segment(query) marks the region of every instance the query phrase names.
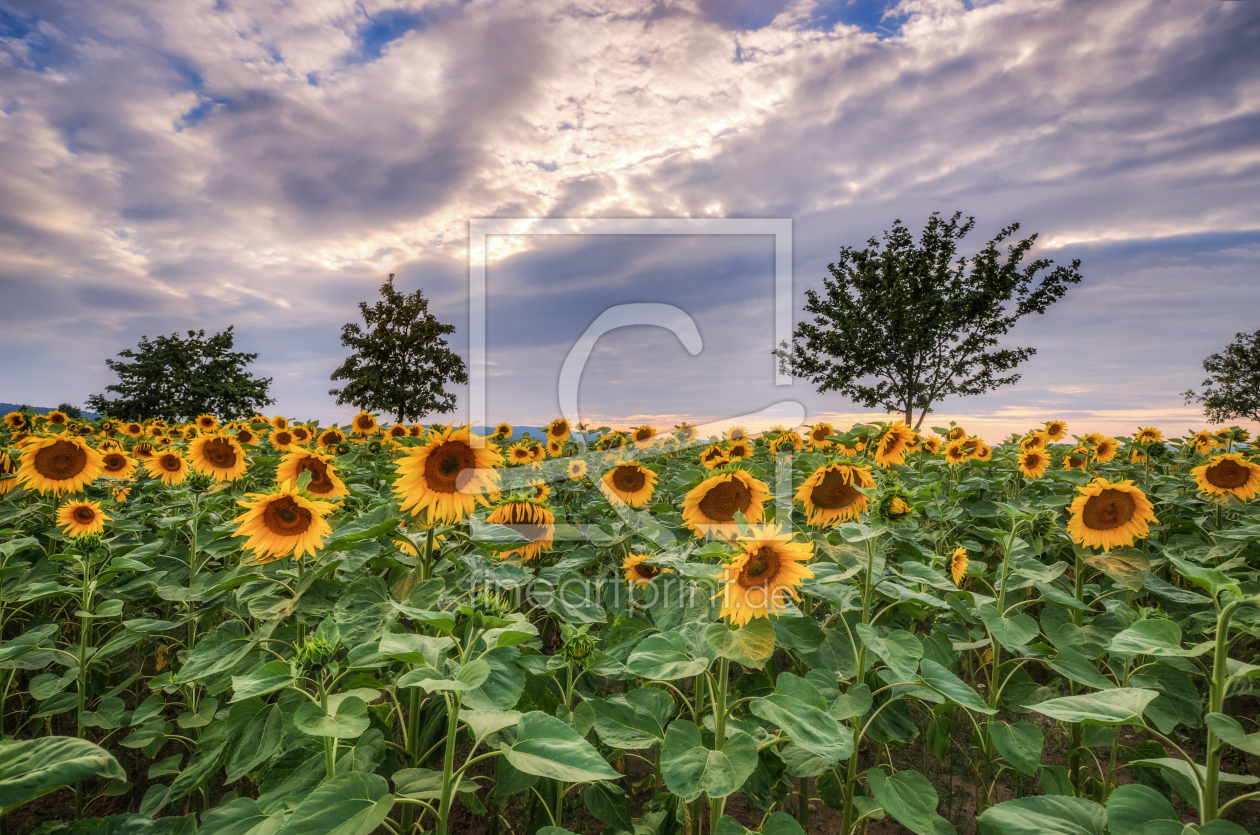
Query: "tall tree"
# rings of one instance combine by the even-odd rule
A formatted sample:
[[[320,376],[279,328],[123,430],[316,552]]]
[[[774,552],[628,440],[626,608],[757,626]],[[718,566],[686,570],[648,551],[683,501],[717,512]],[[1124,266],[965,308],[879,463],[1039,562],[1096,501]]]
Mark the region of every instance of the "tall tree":
[[[797,325],[792,345],[783,344],[776,352],[783,367],[814,382],[820,392],[837,391],[867,408],[877,407],[904,415],[906,423],[918,428],[935,403],[950,395],[976,395],[1018,381],[1020,374],[1006,374],[1037,352],[1031,347],[998,349],[998,342],[1023,315],[1043,312],[1066,293],[1068,284],[1080,283],[1079,259],[1037,277],[1054,262],[1037,258],[1021,268],[1021,261],[1035,243],[1036,234],[1007,246],[1004,258],[998,246],[1021,227],[1016,222],[1005,228],[976,256],[955,258],[959,241],[975,226],[973,216],[960,224],[961,211],[946,222],[933,212],[917,244],[899,219],[880,241],[872,236],[865,249],[842,247],[838,262],[829,265],[822,295],[809,289],[804,310],[815,318]]]
[[[1203,361],[1202,366],[1209,376],[1203,382],[1204,391],[1200,394],[1191,389],[1183,393],[1187,403],[1197,403],[1203,406],[1208,421],[1217,424],[1239,419],[1260,421],[1260,330],[1250,334],[1238,332],[1234,341],[1223,352],[1210,355]]]
[[[444,390],[447,383],[468,383],[467,374],[463,360],[447,347],[445,336],[455,332],[454,326],[443,324],[427,310],[429,303],[420,290],[404,295],[393,286],[393,273],[380,288],[382,299],[371,306],[361,301],[359,309],[367,327],[366,331],[356,323],[345,324],[340,342],[353,352],[331,376],[334,381],[346,381],[344,388],[329,390],[339,404],[349,403],[361,409],[392,413],[399,423],[417,420],[427,414],[454,411],[455,395]]]
[[[92,395],[87,402],[88,408],[107,417],[123,420],[160,418],[171,421],[188,420],[205,413],[228,419],[244,418],[275,402],[267,396],[272,378],[256,379],[245,369],[259,354],[232,351],[234,343],[233,326],[208,338],[204,330],[188,330],[186,339],[175,333],[152,340],[142,337],[136,350],[124,349],[117,356],[135,360],[129,364],[107,358],[106,364],[118,375],[120,382],[106,387],[106,392],[118,396],[108,400],[104,394]]]

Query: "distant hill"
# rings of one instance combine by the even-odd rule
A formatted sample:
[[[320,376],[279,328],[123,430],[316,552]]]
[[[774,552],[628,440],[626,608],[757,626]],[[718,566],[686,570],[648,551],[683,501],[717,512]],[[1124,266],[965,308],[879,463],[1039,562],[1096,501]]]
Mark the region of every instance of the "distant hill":
[[[21,404],[0,403],[0,417],[10,412],[19,410]],[[55,410],[55,407],[30,407],[32,411],[38,414],[46,414]],[[101,417],[99,414],[83,411],[80,416],[85,419],[94,420]]]

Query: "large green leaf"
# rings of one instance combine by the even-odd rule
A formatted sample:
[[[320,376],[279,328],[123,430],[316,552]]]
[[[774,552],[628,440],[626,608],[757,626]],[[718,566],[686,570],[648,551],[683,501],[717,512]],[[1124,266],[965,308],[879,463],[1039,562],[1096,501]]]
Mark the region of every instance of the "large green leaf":
[[[757,716],[778,726],[798,746],[826,760],[836,761],[847,758],[853,751],[851,734],[842,731],[836,719],[827,712],[827,705],[820,693],[811,683],[790,673],[784,672],[777,677],[775,690],[768,697],[753,699],[749,709]]]
[[[286,835],[367,835],[379,827],[394,805],[394,798],[385,779],[374,774],[350,772],[325,781],[307,795],[296,808],[282,831]]]
[[[339,595],[334,610],[334,618],[339,628],[342,643],[349,649],[370,641],[377,641],[398,617],[398,613],[390,601],[388,588],[383,580],[374,576],[367,576],[359,579]]]
[[[1241,724],[1235,718],[1219,713],[1209,713],[1206,718],[1207,727],[1227,744],[1242,751],[1255,755],[1260,757],[1260,733],[1247,734]]]
[[[1206,778],[1207,771],[1205,765],[1198,763],[1192,765],[1183,759],[1171,757],[1132,760],[1129,766],[1145,766],[1169,770],[1184,777],[1195,785]],[[1244,785],[1252,785],[1260,782],[1260,777],[1222,772],[1218,772],[1218,783],[1228,783]]]
[[[713,798],[725,797],[738,790],[756,768],[758,760],[756,742],[745,733],[734,733],[726,739],[720,752],[706,746],[701,729],[693,723],[685,720],[676,720],[670,726],[666,734],[661,754],[660,767],[667,786],[671,792],[690,802],[703,795]]]
[[[725,816],[721,818],[715,831],[715,835],[770,835],[806,835],[798,821],[790,815],[779,810],[769,815],[759,830],[749,830],[735,819],[729,816]]]
[[[462,701],[464,707],[479,710],[507,710],[513,708],[519,700],[526,683],[527,673],[517,662],[521,654],[516,646],[503,646],[491,650],[481,659],[489,665],[488,677],[476,687],[463,692]]]
[[[1037,623],[1030,615],[1018,614],[1012,617],[1003,617],[994,604],[985,604],[978,607],[978,612],[984,624],[996,642],[1004,648],[1012,652],[1022,653],[1023,649],[1041,633]]]
[[[275,835],[285,824],[285,812],[276,811],[269,814],[263,811],[256,800],[248,797],[241,797],[225,805],[214,808],[206,814],[198,831],[199,835]]]
[[[857,623],[854,630],[865,646],[885,663],[900,682],[910,682],[916,679],[919,662],[923,654],[922,644],[915,637],[904,630],[894,630],[882,638],[873,627],[863,623]]]
[[[768,618],[756,618],[740,628],[733,628],[721,622],[710,625],[706,630],[704,635],[706,643],[716,656],[723,657],[747,667],[758,669],[774,654],[776,636],[774,626]]]
[[[439,799],[443,792],[443,772],[434,770],[417,768],[409,768],[395,772],[392,776],[397,795],[422,800]],[[481,786],[466,774],[455,787],[456,791],[462,793],[477,792]]]
[[[227,621],[200,639],[184,664],[179,670],[177,679],[180,684],[189,683],[231,669],[256,647],[259,637],[265,637],[262,633],[251,635],[240,621]],[[274,628],[274,622],[269,629],[265,628],[266,635]]]
[[[1144,835],[1149,824],[1156,821],[1179,821],[1177,814],[1167,798],[1150,787],[1139,784],[1127,784],[1116,787],[1108,797],[1106,804],[1106,818],[1109,835]]]
[[[621,775],[608,765],[593,746],[562,721],[539,711],[533,711],[522,716],[517,724],[517,741],[512,745],[504,748],[506,759],[517,769],[525,773],[566,782],[576,782],[618,779]]]
[[[1214,648],[1213,642],[1204,642],[1194,649],[1185,649],[1181,648],[1182,630],[1173,621],[1164,619],[1151,619],[1137,622],[1112,638],[1109,648],[1111,652],[1169,657],[1191,657],[1200,655]]]
[[[926,686],[942,694],[951,701],[971,710],[990,715],[996,712],[987,705],[972,688],[942,665],[931,659],[923,659],[920,664],[920,678]]]
[[[626,666],[639,677],[657,681],[668,681],[700,675],[708,668],[710,660],[706,658],[695,658],[690,654],[685,638],[677,632],[654,634],[640,642],[626,662]]]
[[[351,696],[334,703],[331,699],[327,713],[318,703],[307,701],[300,705],[294,713],[293,721],[296,728],[306,734],[318,737],[330,737],[338,739],[355,739],[368,729],[370,723],[366,703],[360,698]]]
[[[1035,776],[1040,765],[1044,746],[1044,738],[1040,728],[1029,722],[1019,722],[1013,725],[997,720],[988,722],[987,729],[990,737],[998,751],[1009,763],[1026,775]]]
[[[651,748],[663,741],[665,734],[662,722],[646,708],[635,703],[624,694],[615,694],[605,699],[593,699],[588,702],[595,711],[594,727],[601,740],[610,747],[630,750]]]
[[[1004,802],[991,807],[977,818],[980,835],[1104,835],[1105,809],[1090,799],[1062,796],[1032,796]]]
[[[13,809],[36,798],[94,776],[123,781],[127,775],[112,755],[98,746],[85,740],[67,737],[45,737],[31,740],[0,742],[0,815],[6,814]]]
[[[866,771],[867,781],[873,796],[882,808],[898,822],[917,835],[932,835],[936,830],[938,816],[936,809],[939,803],[937,792],[928,779],[917,771],[903,770],[890,777],[877,767]]]
[[[1035,711],[1063,722],[1082,722],[1089,724],[1109,725],[1140,721],[1141,716],[1147,705],[1159,695],[1156,691],[1137,688],[1119,688],[1101,692],[1053,699],[1030,706]]]
[[[229,783],[234,782],[276,753],[280,748],[284,726],[284,718],[278,705],[264,703],[258,698],[235,704],[228,715],[228,731],[231,747],[226,763],[226,778]]]
[[[289,686],[293,686],[296,682],[290,661],[277,660],[269,662],[246,676],[232,676],[233,696],[231,701],[235,702],[257,696],[267,695]]]

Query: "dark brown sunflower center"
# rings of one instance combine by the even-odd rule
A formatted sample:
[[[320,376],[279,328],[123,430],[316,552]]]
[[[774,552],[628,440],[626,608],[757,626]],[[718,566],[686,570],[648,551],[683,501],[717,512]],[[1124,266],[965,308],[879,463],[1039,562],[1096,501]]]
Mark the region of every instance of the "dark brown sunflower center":
[[[732,479],[718,484],[711,488],[697,505],[707,519],[724,523],[733,521],[737,512],[746,512],[752,503],[752,494],[750,489],[740,481]]]
[[[243,444],[250,443],[253,438],[253,433],[247,429],[242,429],[236,434],[235,438],[238,442]]]
[[[181,461],[179,457],[169,453],[162,456],[159,460],[159,464],[161,468],[169,472],[179,472],[181,469]]]
[[[966,456],[966,452],[961,447],[953,446],[948,451],[948,456],[953,459],[961,459]]]
[[[285,446],[290,445],[295,440],[291,433],[284,431],[277,431],[273,437],[273,443],[280,446]]]
[[[813,441],[822,441],[826,439],[830,433],[830,429],[827,427],[818,427],[813,429],[810,436]]]
[[[80,505],[73,510],[73,517],[75,521],[81,524],[87,524],[95,521],[96,517],[95,511],[91,507],[84,505]]]
[[[844,473],[836,470],[829,470],[824,475],[822,479],[812,490],[810,494],[811,502],[817,507],[827,510],[843,509],[862,497],[861,494],[855,489]]]
[[[657,567],[640,563],[635,566],[635,571],[639,577],[650,580],[660,574],[661,569]]]
[[[329,469],[326,463],[314,457],[307,457],[299,460],[294,475],[299,476],[304,472],[310,472],[312,477],[306,489],[313,494],[324,494],[332,491],[334,486],[329,474]]]
[[[87,453],[79,446],[68,441],[60,440],[36,453],[33,466],[41,476],[50,480],[63,480],[72,478],[80,474],[87,466]]]
[[[637,441],[649,440],[652,436],[651,430],[646,428],[642,428],[635,431],[634,438]]]
[[[1040,467],[1042,463],[1041,457],[1035,453],[1026,455],[1024,465],[1026,469],[1035,469]]]
[[[305,430],[299,428],[294,430],[293,431],[293,438],[297,440],[298,443],[306,441],[309,436]]]
[[[633,493],[642,489],[646,482],[646,475],[640,468],[633,466],[619,466],[613,471],[612,482],[614,487],[619,491],[625,493]]]
[[[369,429],[374,425],[374,421],[370,416],[364,415],[356,418],[356,424],[359,429]]]
[[[313,519],[313,514],[308,510],[298,505],[292,497],[284,496],[269,503],[263,511],[263,523],[271,533],[281,536],[297,536],[306,532],[311,526]]]
[[[103,457],[103,466],[105,471],[112,473],[121,471],[126,468],[127,461],[125,457],[118,453],[110,453]]]
[[[458,491],[460,475],[463,471],[475,469],[476,465],[475,453],[469,445],[461,441],[448,441],[440,444],[430,452],[425,463],[424,475],[427,486],[431,490],[443,493],[454,493]]]
[[[547,519],[541,507],[525,502],[516,502],[504,506],[489,517],[489,521],[506,526],[532,542],[545,538],[548,534],[547,525]]]
[[[50,415],[48,419],[50,423],[56,424],[60,425],[66,423],[66,418],[63,414],[55,413]]]
[[[553,424],[551,428],[552,434],[554,436],[558,436],[562,435],[568,431],[568,426],[566,422],[561,421]]]
[[[1097,496],[1093,496],[1088,499],[1083,512],[1083,521],[1088,528],[1094,530],[1110,530],[1118,528],[1126,524],[1133,518],[1136,511],[1136,502],[1131,494],[1122,490],[1106,489]]]
[[[1240,488],[1247,484],[1250,474],[1250,470],[1232,459],[1226,459],[1208,467],[1205,472],[1206,480],[1215,487],[1223,489],[1235,489]]]
[[[762,587],[768,584],[778,573],[781,561],[778,553],[772,548],[768,546],[761,546],[750,558],[741,572],[737,581],[741,587],[746,588]]]
[[[703,460],[708,461],[714,460],[722,456],[722,451],[717,448],[712,448],[704,453]]]
[[[228,469],[233,467],[237,464],[238,456],[228,440],[221,438],[215,438],[206,442],[202,449],[203,457],[215,467],[221,469]]]
[[[215,423],[213,419],[209,418],[203,418],[199,420],[199,425],[204,428],[210,428],[214,427]]]

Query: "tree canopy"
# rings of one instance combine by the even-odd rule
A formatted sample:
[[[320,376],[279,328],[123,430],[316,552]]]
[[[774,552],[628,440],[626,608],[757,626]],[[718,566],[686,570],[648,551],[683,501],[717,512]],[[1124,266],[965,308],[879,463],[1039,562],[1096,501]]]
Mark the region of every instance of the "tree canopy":
[[[430,413],[445,413],[455,410],[455,395],[445,390],[446,383],[466,384],[468,378],[463,360],[447,347],[445,336],[455,332],[454,326],[442,324],[428,309],[429,302],[420,289],[406,295],[393,286],[393,273],[380,288],[381,299],[371,306],[361,301],[359,309],[367,329],[354,322],[344,325],[341,342],[353,352],[331,376],[334,381],[347,381],[343,388],[329,390],[339,404],[349,403],[361,409],[391,413],[400,422],[414,421]]]
[[[129,363],[106,359],[106,365],[119,376],[119,383],[106,387],[106,392],[118,395],[110,400],[104,394],[92,395],[87,402],[88,408],[104,416],[121,420],[160,418],[170,421],[189,420],[205,412],[228,420],[244,418],[275,402],[267,396],[272,378],[254,378],[245,368],[257,358],[257,353],[232,352],[234,342],[233,326],[208,338],[204,330],[189,330],[186,338],[173,334],[152,339],[142,336],[137,349],[124,349],[117,356],[135,360]]]
[[[960,223],[961,211],[946,221],[933,212],[917,242],[898,218],[882,239],[870,238],[865,249],[842,247],[838,261],[829,265],[822,294],[809,289],[804,310],[814,318],[797,326],[792,345],[783,344],[776,352],[784,368],[817,384],[819,392],[836,391],[867,408],[877,407],[904,415],[906,422],[917,429],[935,404],[948,395],[975,395],[1017,382],[1021,375],[1008,373],[1037,352],[1033,347],[998,347],[999,341],[1023,315],[1043,312],[1066,293],[1069,284],[1080,283],[1079,260],[1049,270],[1055,262],[1042,258],[1020,265],[1036,240],[1036,233],[1006,247],[1005,255],[998,247],[1021,228],[1017,222],[1002,229],[976,256],[955,258],[959,242],[975,225],[974,216]]]
[[[1260,329],[1252,333],[1237,332],[1235,339],[1223,352],[1210,355],[1201,364],[1208,377],[1201,383],[1205,390],[1200,394],[1191,389],[1183,393],[1187,403],[1198,403],[1204,407],[1205,415],[1209,422],[1218,424],[1240,419],[1260,421]]]

